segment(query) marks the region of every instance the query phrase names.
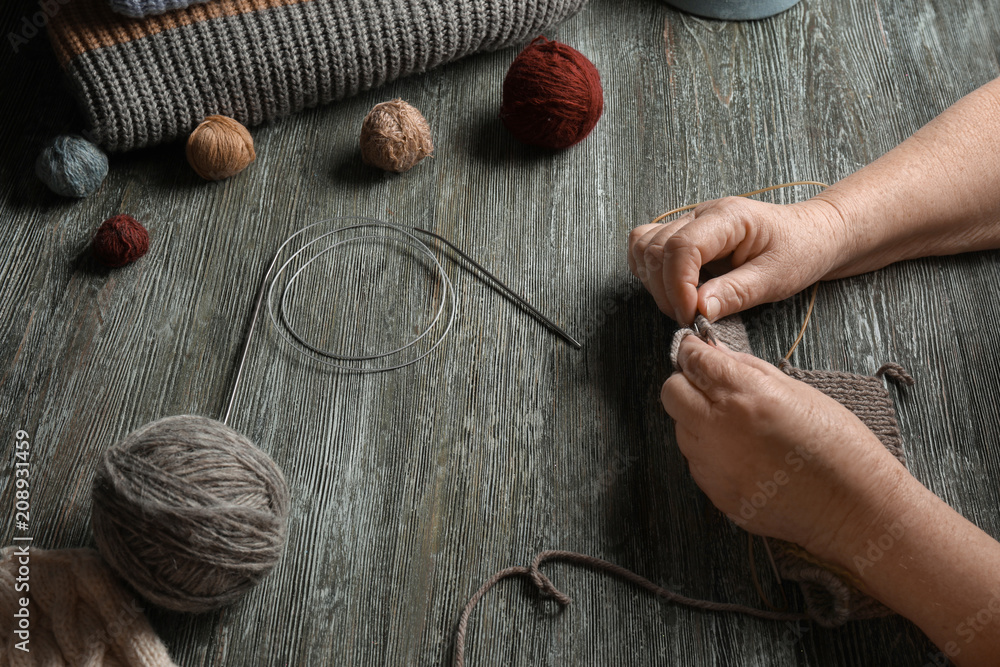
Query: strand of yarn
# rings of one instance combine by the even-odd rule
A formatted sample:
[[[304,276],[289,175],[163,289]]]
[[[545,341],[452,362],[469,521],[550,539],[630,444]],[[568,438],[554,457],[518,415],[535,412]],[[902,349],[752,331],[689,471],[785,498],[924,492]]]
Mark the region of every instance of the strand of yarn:
[[[897,363],[893,362],[885,362],[875,373],[875,377],[888,377],[897,383],[907,386],[913,386],[916,380],[908,373],[904,367]]]
[[[534,585],[543,597],[550,597],[563,607],[572,603],[571,598],[557,589],[548,577],[540,571],[540,566],[547,561],[560,561],[606,573],[624,580],[672,603],[706,611],[736,613],[772,621],[798,621],[810,619],[806,614],[770,611],[732,603],[724,603],[688,597],[662,587],[627,569],[605,560],[576,552],[557,550],[550,550],[539,553],[529,567],[516,566],[507,568],[492,575],[472,596],[462,612],[456,633],[454,667],[464,667],[465,642],[469,619],[474,608],[486,593],[501,580],[513,576],[526,576]]]
[[[820,283],[821,282],[817,282],[813,285],[806,313],[801,326],[797,335],[789,349],[782,359],[787,362],[795,351],[802,340],[811,318],[814,308]]]
[[[756,563],[754,546],[755,540],[758,536],[752,533],[747,532],[747,545],[749,564],[751,572],[751,579],[758,596],[768,609],[779,611],[787,611],[789,607],[788,599],[783,588],[779,588],[782,598],[782,604],[780,607],[772,603],[764,591],[758,576]],[[763,543],[770,567],[774,576],[774,580],[780,582],[781,576],[769,545],[765,537]]]
[[[768,192],[789,187],[812,185],[821,187],[825,189],[830,187],[827,183],[816,181],[804,180],[784,183],[765,187],[738,195],[740,197],[749,197]],[[671,210],[661,214],[652,220],[650,224],[656,224],[662,222],[667,218],[676,214],[696,208],[706,202],[699,202],[692,204],[688,204]]]

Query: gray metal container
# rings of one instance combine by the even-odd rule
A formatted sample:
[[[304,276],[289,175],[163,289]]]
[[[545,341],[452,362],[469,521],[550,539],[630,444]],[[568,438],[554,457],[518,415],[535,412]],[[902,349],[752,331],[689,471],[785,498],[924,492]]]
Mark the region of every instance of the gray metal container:
[[[708,18],[728,20],[751,20],[765,18],[789,9],[800,0],[666,0],[668,4],[689,13]]]

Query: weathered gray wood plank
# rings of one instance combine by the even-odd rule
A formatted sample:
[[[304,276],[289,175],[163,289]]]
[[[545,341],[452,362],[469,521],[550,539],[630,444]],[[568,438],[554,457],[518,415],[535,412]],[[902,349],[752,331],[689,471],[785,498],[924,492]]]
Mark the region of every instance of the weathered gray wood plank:
[[[756,604],[743,534],[726,523],[691,482],[658,399],[672,327],[626,272],[623,249],[629,228],[677,205],[796,179],[836,180],[882,154],[963,94],[999,74],[1000,8],[989,2],[808,1],[772,20],[743,24],[714,23],[679,14],[660,2],[597,0],[549,36],[575,45],[596,63],[605,82],[606,112],[591,138],[572,150],[551,156],[515,145],[496,121],[500,84],[513,51],[483,55],[254,131],[259,158],[249,171],[223,184],[204,184],[187,167],[178,144],[115,157],[102,191],[78,204],[51,197],[29,174],[39,143],[76,123],[43,37],[15,52],[2,48],[0,114],[5,130],[0,138],[0,275],[0,424],[29,431],[34,447],[33,529],[37,545],[56,548],[91,544],[88,488],[99,454],[131,430],[157,417],[186,412],[217,415],[225,404],[259,274],[282,239],[306,223],[334,215],[365,215],[434,228],[468,250],[586,344],[574,352],[449,260],[461,309],[456,328],[438,352],[422,363],[390,374],[360,377],[335,373],[288,350],[267,325],[255,341],[232,423],[272,455],[287,474],[295,498],[288,552],[277,570],[241,603],[199,618],[149,610],[179,665],[441,664],[450,659],[454,627],[465,600],[490,573],[554,547],[606,557],[688,595]],[[993,536],[1000,536],[998,416],[997,253],[917,261],[821,287],[813,323],[794,360],[800,366],[871,372],[884,360],[899,360],[919,379],[915,387],[895,392],[911,468],[918,478]],[[933,648],[912,625],[898,618],[829,630],[693,612],[663,604],[616,581],[555,564],[549,574],[576,602],[562,613],[536,601],[524,582],[506,582],[484,599],[469,629],[470,664],[911,665],[925,662]],[[360,165],[355,137],[363,115],[375,102],[397,96],[413,102],[431,120],[438,155],[403,177],[384,177]],[[85,254],[89,236],[101,219],[121,210],[146,222],[154,239],[150,255],[128,270],[104,271]],[[748,313],[750,337],[762,356],[776,360],[794,337],[807,304],[805,295]],[[316,296],[336,309],[356,343],[368,325],[406,326],[403,315],[354,312],[333,279]],[[387,281],[423,280],[421,270],[393,264],[375,266]],[[22,0],[0,8],[8,31],[33,5]],[[773,193],[773,201],[793,201],[812,189]],[[1,486],[0,504],[11,506],[12,486]],[[415,315],[428,302],[414,296]]]

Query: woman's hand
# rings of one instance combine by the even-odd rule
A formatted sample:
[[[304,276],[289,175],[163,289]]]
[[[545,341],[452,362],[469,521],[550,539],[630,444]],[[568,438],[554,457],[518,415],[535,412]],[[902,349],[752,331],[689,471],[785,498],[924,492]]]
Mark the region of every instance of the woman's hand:
[[[818,280],[828,277],[849,260],[852,241],[836,208],[819,198],[792,205],[777,205],[736,197],[730,197],[701,204],[683,216],[664,224],[647,224],[635,228],[629,236],[628,259],[631,270],[644,284],[663,312],[681,323],[691,323],[698,311],[712,321],[759,304],[780,300],[796,294]],[[728,258],[732,269],[698,287],[701,267]]]
[[[896,148],[806,202],[778,206],[736,197],[706,202],[673,222],[636,227],[629,237],[629,264],[636,276],[642,280],[664,313],[688,325],[699,311],[711,320],[757,305],[789,297],[818,280],[839,278],[871,271],[900,260],[1000,248],[1000,159],[1000,78],[967,95]],[[731,271],[698,287],[700,268],[722,258],[730,258]]]
[[[710,345],[691,335],[681,342],[677,361],[683,372],[674,373],[663,386],[662,402],[676,422],[677,440],[695,480],[713,503],[747,530],[797,543],[821,559],[850,571],[860,589],[916,623],[941,648],[940,665],[946,656],[962,667],[995,665],[1000,643],[1000,543],[962,517],[912,477],[853,414],[832,399],[754,357]]]
[[[753,356],[710,345],[691,335],[683,340],[677,357],[682,372],[675,373],[664,383],[661,398],[666,411],[676,420],[677,441],[696,482],[718,508],[747,530],[799,544],[815,554],[835,562],[843,560],[842,546],[863,544],[873,521],[877,527],[912,477],[855,415],[823,393],[783,374],[777,368]]]

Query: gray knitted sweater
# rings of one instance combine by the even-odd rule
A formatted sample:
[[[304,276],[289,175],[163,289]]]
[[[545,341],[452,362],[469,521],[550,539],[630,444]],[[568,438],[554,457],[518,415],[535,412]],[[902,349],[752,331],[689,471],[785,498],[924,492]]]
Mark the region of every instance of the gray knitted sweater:
[[[130,18],[111,10],[108,0],[72,0],[50,21],[50,35],[55,51],[74,86],[87,118],[89,137],[110,151],[124,151],[186,136],[207,115],[222,113],[250,126],[358,93],[402,76],[418,73],[476,52],[500,49],[532,38],[579,10],[587,0],[272,0],[214,0],[143,18]]]

